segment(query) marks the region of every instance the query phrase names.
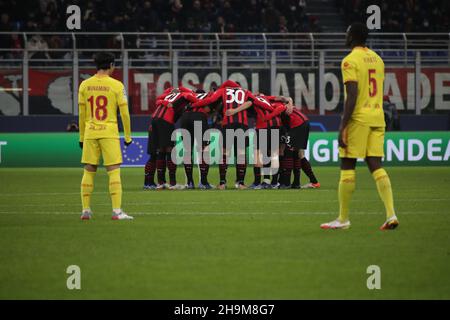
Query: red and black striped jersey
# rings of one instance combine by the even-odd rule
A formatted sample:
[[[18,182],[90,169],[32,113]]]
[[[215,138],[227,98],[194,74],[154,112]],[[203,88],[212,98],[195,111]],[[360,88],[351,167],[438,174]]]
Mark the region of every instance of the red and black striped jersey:
[[[275,109],[278,105],[278,102],[270,103],[264,96],[260,95],[255,97],[270,108],[263,108],[255,104],[254,108],[256,112],[256,126],[255,124],[256,129],[268,128],[275,127],[280,127],[282,123],[281,119],[279,115],[273,115]]]
[[[273,114],[274,116],[278,114],[281,116],[282,123],[292,129],[301,125],[307,121],[309,121],[309,120],[306,115],[303,114],[299,109],[294,106],[292,113],[288,115],[286,112],[287,106],[281,103],[275,109]]]
[[[234,109],[249,101],[264,108],[271,108],[264,105],[264,103],[260,101],[248,90],[246,90],[238,86],[233,87],[221,87],[209,97],[206,98],[193,104],[193,107],[199,107],[210,106],[219,101],[222,103],[217,106],[217,111],[222,114],[223,119],[222,122],[222,126],[225,126],[229,124],[240,124],[248,126],[248,111],[244,110],[231,116],[226,115],[227,110]]]
[[[174,124],[182,114],[185,110],[187,105],[190,103],[196,102],[197,100],[194,94],[190,91],[184,91],[186,92],[179,91],[181,92],[172,92],[168,94],[164,97],[160,103],[160,105],[154,113],[152,118],[159,118],[164,120],[172,124]]]
[[[211,111],[211,107],[206,106],[202,107],[194,107],[193,108],[192,103],[190,107],[188,107],[187,112],[199,112],[203,113],[207,115]],[[212,92],[208,92],[208,93],[195,93],[197,101],[202,100],[206,98],[211,96],[213,93]]]

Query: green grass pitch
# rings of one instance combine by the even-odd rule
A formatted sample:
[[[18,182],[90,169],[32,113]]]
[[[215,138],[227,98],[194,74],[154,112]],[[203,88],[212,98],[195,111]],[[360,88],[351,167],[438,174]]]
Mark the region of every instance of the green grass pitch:
[[[97,175],[93,199],[94,219],[90,221],[79,221],[80,205],[79,186],[82,169],[0,169],[0,298],[82,299],[86,298],[173,299],[407,299],[450,299],[450,169],[446,167],[403,167],[389,168],[400,225],[396,231],[378,231],[384,220],[384,210],[371,177],[361,165],[357,173],[357,185],[351,208],[352,229],[339,231],[321,230],[319,224],[335,218],[337,214],[337,194],[338,168],[315,167],[323,188],[318,190],[204,191],[142,191],[143,168],[122,168],[124,191],[124,209],[135,217],[135,221],[110,221],[111,206],[107,190],[107,176],[102,168]],[[78,265],[81,269],[81,290],[68,290],[66,286],[68,265]],[[369,264],[381,267],[381,290],[368,290],[366,282],[369,275],[366,271]],[[217,168],[211,168],[211,183],[217,183]],[[233,180],[234,168],[229,169],[229,181]],[[178,169],[180,180],[184,183],[183,170]],[[252,171],[248,170],[248,180],[252,179]]]

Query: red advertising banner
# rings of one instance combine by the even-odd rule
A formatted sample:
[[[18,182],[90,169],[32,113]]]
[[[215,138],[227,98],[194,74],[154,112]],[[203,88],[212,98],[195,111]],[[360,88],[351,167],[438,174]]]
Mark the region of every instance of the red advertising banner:
[[[73,114],[72,89],[72,69],[61,71],[44,71],[30,68],[29,73],[29,108],[30,114]],[[135,114],[151,114],[154,109],[155,98],[166,88],[171,85],[172,76],[171,72],[162,70],[151,71],[136,69],[130,69],[128,80],[128,90],[131,112]],[[317,69],[305,70],[301,71],[291,70],[277,73],[274,87],[277,94],[293,97],[295,104],[303,109],[307,113],[318,113],[319,107],[319,87]],[[450,68],[422,68],[421,79],[421,105],[423,113],[446,112],[450,111]],[[414,68],[386,68],[384,92],[396,106],[400,112],[413,112],[415,108],[415,90]],[[1,69],[0,74],[0,114],[7,115],[17,115],[21,113],[22,95],[22,69]],[[228,70],[229,78],[240,82],[242,86],[253,91],[270,93],[270,73],[268,69],[249,69],[245,70]],[[207,69],[203,70],[178,70],[180,84],[193,89],[202,88],[206,91],[222,82],[220,70]],[[339,69],[325,71],[325,103],[324,107],[327,113],[335,113],[341,111],[343,100],[343,86]],[[96,70],[80,69],[80,82],[93,74]],[[122,70],[116,69],[112,77],[122,81]]]

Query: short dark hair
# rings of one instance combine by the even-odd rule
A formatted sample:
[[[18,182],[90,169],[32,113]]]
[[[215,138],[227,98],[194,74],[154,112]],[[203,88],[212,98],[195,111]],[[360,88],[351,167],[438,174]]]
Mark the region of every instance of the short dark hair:
[[[362,23],[358,22],[356,22],[350,25],[350,27],[349,32],[351,36],[354,43],[357,44],[365,44],[366,41],[368,37],[368,29],[366,25]]]
[[[198,88],[199,89],[196,89],[195,93],[199,94],[204,93],[206,92],[202,89]]]
[[[114,55],[108,52],[97,52],[99,53],[95,54],[94,60],[96,65],[97,70],[101,70],[102,69],[104,70],[109,69],[114,62],[115,57],[114,56]]]

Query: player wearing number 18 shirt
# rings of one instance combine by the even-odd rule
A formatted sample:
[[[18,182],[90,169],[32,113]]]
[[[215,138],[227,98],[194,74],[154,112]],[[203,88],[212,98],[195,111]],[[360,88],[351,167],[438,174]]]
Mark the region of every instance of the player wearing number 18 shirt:
[[[125,145],[129,145],[132,141],[127,98],[123,83],[111,77],[114,67],[114,56],[109,53],[100,52],[94,57],[97,68],[97,73],[80,84],[78,97],[79,111],[80,146],[83,150],[81,162],[85,165],[81,185],[82,211],[81,220],[89,220],[92,216],[90,205],[91,195],[93,191],[95,173],[100,162],[100,158],[103,158],[103,164],[106,168],[109,178],[109,190],[112,202],[113,213],[112,220],[133,219],[121,210],[122,192],[122,187],[120,173],[120,166],[122,160],[117,119],[117,112],[119,108],[124,130]]]
[[[381,160],[384,155],[383,147],[384,143],[385,125],[383,106],[383,94],[384,64],[382,60],[376,53],[365,46],[368,33],[366,25],[361,23],[354,23],[347,29],[346,44],[353,49],[342,61],[341,68],[346,91],[344,110],[339,131],[339,153],[341,160],[341,171],[338,191],[340,207],[338,220],[320,225],[324,229],[342,229],[350,227],[349,214],[349,205],[355,186],[355,168],[357,158],[364,158],[375,181],[379,195],[385,206],[387,219],[380,229],[385,230],[394,229],[399,225],[395,214],[392,190],[388,174],[381,166]]]

